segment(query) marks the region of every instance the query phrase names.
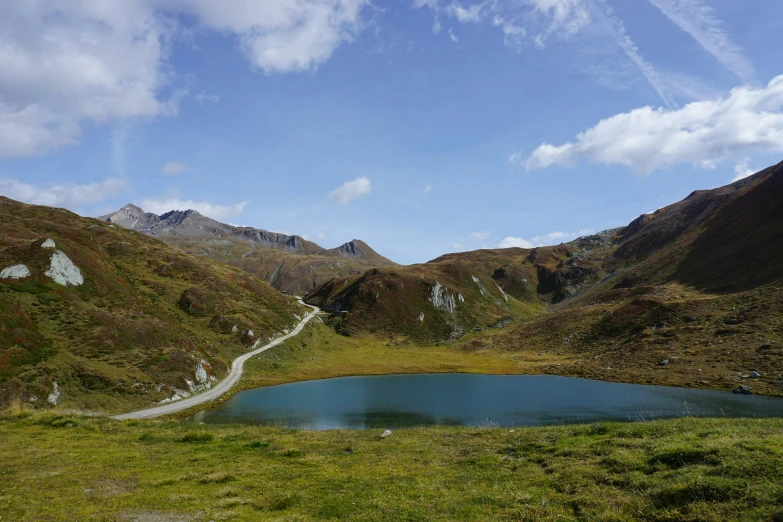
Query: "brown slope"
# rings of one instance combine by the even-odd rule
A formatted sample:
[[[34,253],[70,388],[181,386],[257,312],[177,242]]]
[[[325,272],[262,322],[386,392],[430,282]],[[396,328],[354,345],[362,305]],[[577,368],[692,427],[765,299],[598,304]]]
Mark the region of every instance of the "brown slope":
[[[783,212],[779,203],[783,195],[783,162],[740,181],[712,190],[696,191],[682,201],[640,217],[619,232],[615,251],[606,260],[606,271],[613,272],[627,271],[617,285],[659,284],[674,281],[705,290],[727,292],[749,289],[775,281],[783,276],[781,257],[783,253]]]
[[[0,279],[0,404],[17,395],[44,404],[56,381],[61,395],[57,403],[80,408],[118,410],[134,405],[145,405],[173,396],[174,388],[189,391],[188,380],[197,385],[197,368],[200,363],[208,376],[219,377],[226,371],[229,361],[246,350],[258,338],[266,339],[298,322],[294,315],[301,307],[260,280],[238,269],[182,253],[153,238],[60,209],[23,204],[0,196],[0,269],[22,263],[32,272],[29,278]],[[47,237],[79,267],[85,283],[78,286],[61,286],[46,275],[54,249],[41,248]]]
[[[306,296],[307,303],[348,312],[339,319],[339,329],[345,333],[370,332],[385,335],[405,335],[421,342],[435,342],[457,339],[466,332],[503,325],[513,320],[529,316],[549,303],[561,300],[601,277],[600,258],[613,237],[610,233],[580,239],[570,244],[532,249],[515,248],[447,254],[425,264],[372,270],[358,276],[330,281]]]

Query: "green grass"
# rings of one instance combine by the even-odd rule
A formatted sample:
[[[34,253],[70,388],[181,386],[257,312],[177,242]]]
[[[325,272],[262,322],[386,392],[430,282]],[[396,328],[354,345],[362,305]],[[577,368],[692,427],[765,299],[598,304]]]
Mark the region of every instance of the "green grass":
[[[0,520],[28,521],[49,520],[394,520],[780,520],[783,516],[783,420],[684,419],[646,423],[521,428],[441,427],[397,430],[388,438],[379,438],[379,430],[314,432],[239,425],[220,426],[113,420],[17,410],[0,418]]]
[[[272,385],[291,382],[355,375],[371,375],[462,372],[467,373],[503,374],[540,373],[539,368],[568,359],[563,357],[494,350],[490,349],[471,351],[457,349],[452,345],[438,345],[422,346],[401,338],[381,338],[370,335],[343,336],[335,333],[332,329],[316,320],[307,325],[303,332],[283,344],[250,359],[247,363],[238,389]],[[473,333],[470,337],[483,337],[485,333]]]

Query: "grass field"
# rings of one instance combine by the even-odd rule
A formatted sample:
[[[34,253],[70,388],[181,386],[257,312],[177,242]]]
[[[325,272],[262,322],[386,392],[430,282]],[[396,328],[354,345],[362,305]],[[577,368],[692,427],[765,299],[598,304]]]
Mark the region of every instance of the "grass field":
[[[399,430],[382,439],[379,430],[314,432],[251,426],[199,426],[149,421],[123,421],[19,410],[6,411],[0,418],[0,521],[133,520],[148,522],[243,520],[351,520],[374,521],[474,520],[783,520],[783,420],[684,419],[636,424],[607,424],[539,428],[437,427]]]
[[[420,346],[402,339],[383,339],[369,334],[347,337],[337,334],[330,328],[317,321],[310,325],[298,336],[248,361],[241,383],[242,388],[279,384],[289,382],[353,375],[369,375],[458,372],[496,374],[541,373],[537,369],[570,359],[549,354],[540,355],[526,352],[513,352],[488,349],[477,351],[460,350],[453,345],[442,345]]]

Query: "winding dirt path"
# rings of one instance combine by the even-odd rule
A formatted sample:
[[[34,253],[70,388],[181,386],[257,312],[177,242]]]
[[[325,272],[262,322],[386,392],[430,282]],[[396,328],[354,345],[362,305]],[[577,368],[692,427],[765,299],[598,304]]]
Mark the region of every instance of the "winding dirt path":
[[[227,377],[205,392],[174,402],[155,407],[117,415],[112,417],[119,420],[130,419],[147,419],[179,412],[200,404],[216,399],[231,389],[239,380],[242,374],[244,363],[252,357],[271,348],[300,333],[304,327],[320,310],[316,307],[303,303],[300,299],[300,304],[313,308],[291,332],[259,348],[253,350],[236,358],[232,363],[231,370]]]

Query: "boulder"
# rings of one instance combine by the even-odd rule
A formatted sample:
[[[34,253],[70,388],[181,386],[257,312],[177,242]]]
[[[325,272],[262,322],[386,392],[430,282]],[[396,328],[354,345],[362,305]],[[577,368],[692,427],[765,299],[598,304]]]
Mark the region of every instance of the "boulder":
[[[42,243],[41,247],[44,248],[50,248],[54,249],[56,247],[55,242],[50,238],[48,238]]]
[[[733,390],[732,389],[732,393],[737,394],[752,394],[751,388],[745,385],[741,385]]]
[[[0,271],[0,279],[20,279],[32,276],[30,271],[25,265],[19,264],[17,265],[10,266]]]
[[[49,269],[44,273],[58,284],[65,286],[71,285],[78,286],[84,283],[84,279],[78,267],[76,267],[66,254],[59,250],[56,250],[51,257]]]
[[[392,431],[387,429],[380,435],[380,437],[385,438],[391,435],[392,433]]]
[[[757,379],[755,378],[760,378],[761,376],[758,372],[754,371],[751,371],[748,376],[750,378]]]

